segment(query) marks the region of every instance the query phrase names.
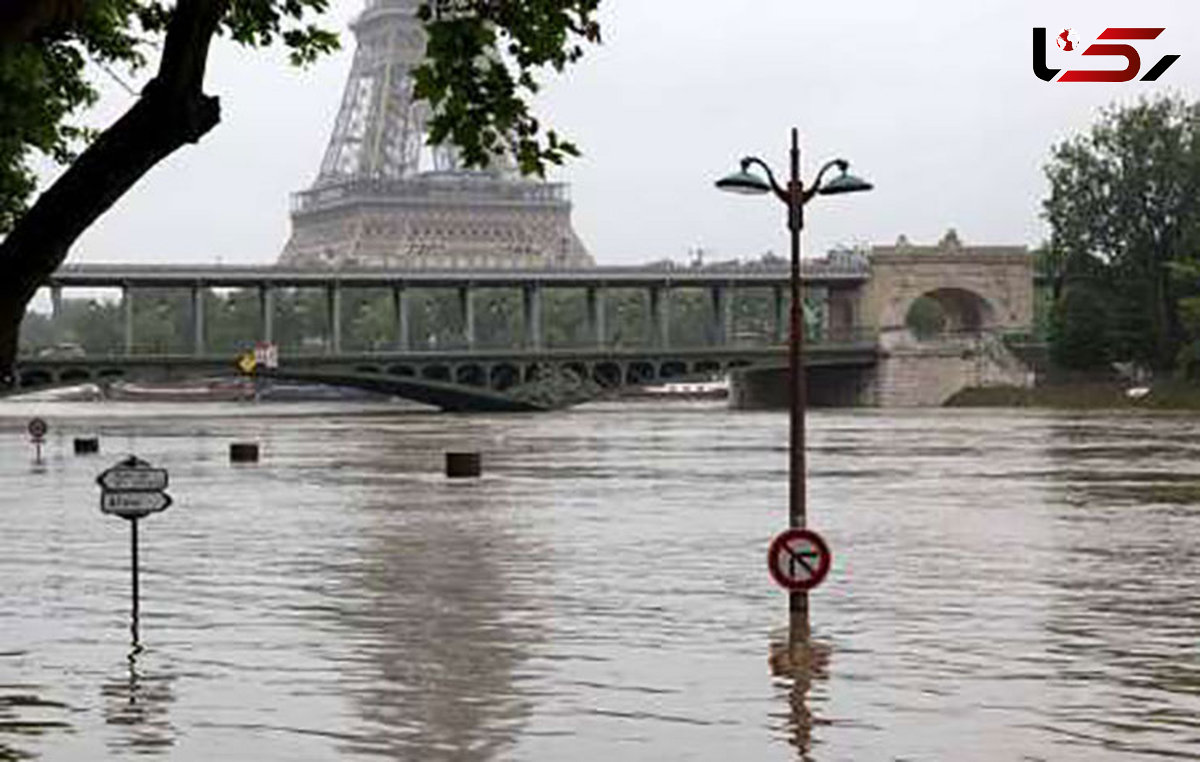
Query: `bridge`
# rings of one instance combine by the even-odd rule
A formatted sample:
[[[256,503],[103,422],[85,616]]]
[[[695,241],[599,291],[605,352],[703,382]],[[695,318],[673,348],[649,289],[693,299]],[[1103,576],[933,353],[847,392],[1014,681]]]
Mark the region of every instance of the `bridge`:
[[[122,295],[123,351],[106,357],[21,357],[11,391],[90,381],[165,380],[234,372],[232,356],[216,356],[206,347],[204,296],[209,289],[251,289],[258,294],[258,341],[275,339],[275,296],[280,289],[322,289],[330,332],[320,354],[281,353],[280,366],[269,375],[286,380],[343,384],[378,390],[453,410],[544,410],[580,402],[622,387],[734,373],[740,404],[777,397],[784,369],[788,274],[786,267],[690,268],[592,268],[577,270],[319,270],[271,267],[76,265],[62,268],[47,281],[54,313],[59,314],[65,288],[119,288]],[[868,257],[842,256],[804,263],[811,341],[805,355],[816,400],[893,406],[937,403],[961,386],[1026,382],[1026,373],[994,339],[1003,332],[1027,330],[1032,321],[1033,262],[1023,247],[963,247],[952,232],[935,246],[915,247],[902,238],[893,246],[875,246]],[[133,315],[139,289],[183,289],[191,294],[191,353],[137,354]],[[370,352],[346,352],[342,345],[342,298],[352,289],[387,289],[392,296],[393,345]],[[414,292],[434,289],[456,292],[462,336],[460,346],[440,350],[414,341],[410,301]],[[519,292],[522,332],[507,348],[483,347],[477,341],[477,292],[487,289]],[[551,289],[571,289],[583,298],[587,340],[570,347],[548,347],[544,333],[543,296]],[[706,335],[712,338],[704,347],[672,345],[672,295],[683,289],[707,291]],[[620,345],[609,324],[608,294],[617,289],[645,292],[647,326],[640,346]],[[750,294],[770,300],[771,329],[749,340],[733,332],[733,302]],[[938,306],[945,324],[941,337],[918,339],[905,321],[919,299]]]

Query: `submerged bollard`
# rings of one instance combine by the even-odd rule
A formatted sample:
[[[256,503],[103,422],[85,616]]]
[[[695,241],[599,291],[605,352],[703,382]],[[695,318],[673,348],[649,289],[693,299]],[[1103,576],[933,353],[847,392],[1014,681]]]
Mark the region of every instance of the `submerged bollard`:
[[[257,462],[259,458],[259,447],[257,443],[232,443],[229,448],[230,462]]]
[[[76,455],[91,454],[99,453],[99,441],[98,437],[84,437],[73,439],[74,452]]]
[[[479,477],[482,471],[481,456],[479,452],[446,452],[445,473],[448,478],[462,478]]]

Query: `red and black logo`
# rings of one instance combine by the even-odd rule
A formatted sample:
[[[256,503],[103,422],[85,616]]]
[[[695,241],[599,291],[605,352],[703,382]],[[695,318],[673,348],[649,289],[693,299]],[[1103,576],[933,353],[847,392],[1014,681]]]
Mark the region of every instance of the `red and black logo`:
[[[1096,42],[1081,51],[1084,56],[1118,57],[1124,59],[1126,65],[1124,69],[1093,70],[1089,69],[1074,69],[1066,71],[1058,78],[1057,82],[1128,82],[1136,78],[1141,69],[1141,60],[1139,52],[1133,45]],[[1046,63],[1047,39],[1046,28],[1033,28],[1033,69],[1036,76],[1047,82],[1053,81],[1062,69],[1049,69]],[[1104,30],[1097,39],[1105,41],[1136,41],[1155,40],[1166,28],[1112,27]],[[1157,80],[1181,55],[1175,54],[1164,55],[1139,81],[1149,82]],[[1057,47],[1064,52],[1077,52],[1080,46],[1071,29],[1064,29],[1055,38]]]

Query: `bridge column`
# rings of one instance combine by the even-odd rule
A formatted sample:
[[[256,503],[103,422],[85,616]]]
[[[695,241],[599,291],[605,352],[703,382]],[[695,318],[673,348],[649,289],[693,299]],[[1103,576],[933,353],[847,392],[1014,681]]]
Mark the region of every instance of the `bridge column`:
[[[341,350],[341,288],[338,284],[327,287],[327,301],[328,323],[330,330],[330,340],[327,346],[327,354],[338,354]]]
[[[468,348],[474,349],[476,341],[474,301],[472,297],[472,290],[470,286],[459,287],[459,303],[464,339]]]
[[[206,289],[199,285],[194,285],[191,289],[193,348],[193,355],[200,356],[204,354],[205,350],[204,323],[204,293]]]
[[[652,323],[651,342],[656,346],[665,348],[670,344],[669,325],[670,307],[669,309],[670,292],[669,287],[652,286],[649,290],[650,302],[650,319]]]
[[[403,352],[408,351],[411,347],[410,324],[410,302],[407,288],[402,285],[393,287],[392,293],[396,332],[396,350]]]
[[[122,287],[122,296],[123,318],[124,322],[123,331],[124,354],[128,356],[133,354],[134,344],[134,301],[132,287],[127,284]]]
[[[260,340],[267,343],[274,343],[274,289],[262,283],[259,287]]]
[[[51,296],[52,314],[52,334],[55,344],[59,342],[61,338],[63,317],[62,312],[63,307],[62,300],[62,286],[52,286],[50,292]]]
[[[718,285],[712,287],[711,292],[713,327],[713,336],[717,345],[725,345],[731,342],[733,338],[733,313],[732,309],[733,299],[733,285]]]
[[[776,286],[773,290],[773,313],[774,317],[773,324],[773,343],[782,345],[787,339],[788,330],[787,297],[784,287]]]
[[[523,312],[525,328],[525,343],[527,348],[541,349],[543,344],[542,325],[542,292],[541,285],[526,285],[523,290]]]
[[[586,292],[587,311],[590,332],[594,338],[595,346],[603,348],[606,344],[606,326],[605,322],[606,312],[606,293],[604,289],[599,287],[587,287]]]

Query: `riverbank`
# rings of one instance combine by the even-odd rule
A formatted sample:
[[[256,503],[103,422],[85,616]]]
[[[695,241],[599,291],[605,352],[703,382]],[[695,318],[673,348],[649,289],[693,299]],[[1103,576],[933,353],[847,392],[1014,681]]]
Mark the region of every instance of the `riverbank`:
[[[1200,385],[1175,381],[1163,382],[1147,387],[1149,391],[1142,394],[1130,394],[1131,385],[1109,381],[1049,385],[1030,388],[1010,387],[980,387],[964,389],[946,401],[946,407],[1012,407],[1103,410],[1122,409],[1200,410]]]

